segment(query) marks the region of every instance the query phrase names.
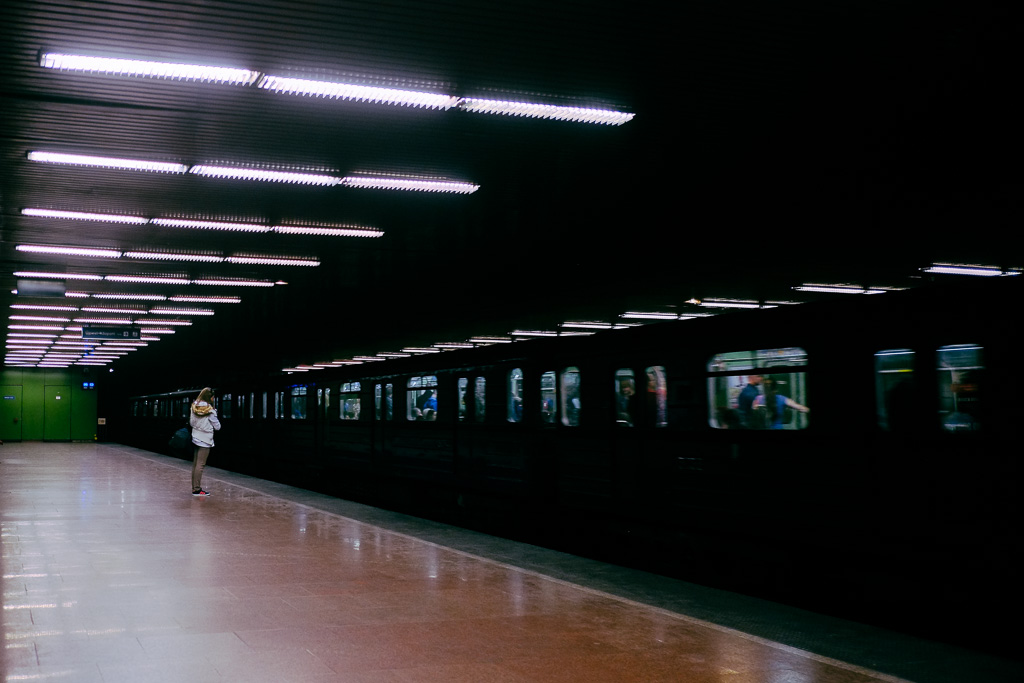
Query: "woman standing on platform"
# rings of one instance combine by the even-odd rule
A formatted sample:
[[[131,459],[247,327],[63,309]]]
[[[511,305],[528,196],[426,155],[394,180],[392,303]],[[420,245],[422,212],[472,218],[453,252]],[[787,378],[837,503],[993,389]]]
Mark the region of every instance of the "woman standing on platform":
[[[214,431],[219,430],[221,425],[217,417],[217,413],[211,404],[214,394],[213,390],[209,388],[203,388],[195,401],[191,404],[190,419],[192,442],[195,447],[192,474],[192,496],[203,497],[211,495],[201,488],[201,479],[210,450],[214,445]]]

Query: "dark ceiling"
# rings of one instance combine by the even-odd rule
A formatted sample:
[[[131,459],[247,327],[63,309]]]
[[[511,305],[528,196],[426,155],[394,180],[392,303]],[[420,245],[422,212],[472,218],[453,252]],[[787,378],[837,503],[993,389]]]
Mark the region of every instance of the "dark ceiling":
[[[68,290],[237,295],[242,303],[210,305],[217,312],[112,365],[139,374],[189,356],[197,372],[233,365],[270,373],[288,367],[525,328],[556,329],[564,320],[616,320],[625,310],[685,310],[692,296],[802,301],[792,287],[808,281],[908,287],[920,281],[920,268],[938,261],[1020,267],[1021,114],[1018,102],[1020,25],[995,3],[803,0],[657,3],[428,0],[305,2],[286,0],[166,2],[5,0],[0,16],[0,305],[56,300],[10,294],[21,271],[264,279],[287,282],[268,289],[68,282]],[[42,52],[238,67],[268,73],[476,97],[611,109],[636,114],[619,127],[278,94],[244,86],[59,71],[39,66]],[[469,195],[295,185],[47,164],[27,160],[30,151],[225,165],[440,177],[480,185]],[[375,239],[197,230],[25,216],[29,207],[153,217],[183,216],[277,224],[299,221],[372,226],[386,233]],[[47,255],[17,251],[18,244],[316,257],[319,267],[207,264]]]

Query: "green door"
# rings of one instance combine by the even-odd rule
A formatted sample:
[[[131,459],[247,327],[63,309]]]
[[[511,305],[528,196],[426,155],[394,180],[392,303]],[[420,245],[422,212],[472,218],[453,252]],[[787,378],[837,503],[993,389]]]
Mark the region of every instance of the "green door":
[[[54,386],[45,386],[44,393],[44,433],[43,437],[45,441],[69,441],[71,434],[71,392],[69,386]]]
[[[22,437],[22,386],[0,386],[0,441],[20,441]]]

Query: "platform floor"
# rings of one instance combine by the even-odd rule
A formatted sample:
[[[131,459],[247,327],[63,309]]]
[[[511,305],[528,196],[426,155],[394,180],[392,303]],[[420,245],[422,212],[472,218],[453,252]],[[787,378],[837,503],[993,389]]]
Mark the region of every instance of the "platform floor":
[[[0,667],[1,680],[86,683],[212,682],[251,683],[520,683],[524,682],[849,683],[910,680],[925,683],[1024,680],[1021,664],[961,650],[389,512],[211,468],[203,479],[212,496],[202,500],[189,496],[188,463],[120,445],[27,443],[0,445],[0,522],[2,526],[2,609]]]

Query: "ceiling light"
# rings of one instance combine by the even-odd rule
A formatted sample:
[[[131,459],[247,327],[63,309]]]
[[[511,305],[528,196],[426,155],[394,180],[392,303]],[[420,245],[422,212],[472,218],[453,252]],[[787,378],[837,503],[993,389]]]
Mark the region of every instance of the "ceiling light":
[[[515,330],[509,334],[516,336],[531,337],[551,337],[558,336],[558,331],[532,330]]]
[[[308,226],[296,225],[289,225],[287,226],[276,226],[271,229],[275,232],[285,234],[298,234],[326,236],[369,237],[379,237],[385,233],[378,229],[353,226],[324,227],[312,225]]]
[[[46,322],[70,322],[70,319],[61,317],[31,316],[17,315],[11,315],[8,319],[15,320]]]
[[[123,256],[130,258],[157,260],[181,261],[200,262],[210,262],[217,263],[225,261],[224,257],[204,254],[197,254],[158,252],[129,251],[131,252],[124,252]]]
[[[976,266],[961,264],[935,264],[930,267],[922,269],[924,272],[942,274],[952,274],[990,277],[1003,275],[1001,268],[982,266]]]
[[[27,155],[29,160],[40,162],[131,170],[182,174],[188,171],[188,166],[175,163],[107,157],[31,151]]]
[[[121,258],[122,252],[116,250],[95,248],[86,248],[66,247],[35,245],[16,245],[16,250],[24,252],[62,255],[83,256],[114,258]]]
[[[601,322],[588,322],[583,321],[579,322],[568,322],[560,323],[560,327],[584,329],[612,329],[613,325],[609,323]]]
[[[162,301],[168,298],[162,295],[148,294],[116,293],[95,293],[90,295],[92,298],[103,299],[137,300],[144,301]]]
[[[168,315],[214,315],[214,311],[210,309],[182,308],[170,308],[154,307],[149,311],[151,314]]]
[[[190,283],[188,279],[177,277],[147,276],[109,275],[104,278],[105,280],[116,282],[144,283],[153,284],[165,284],[186,285]]]
[[[442,180],[436,180],[405,177],[375,176],[348,176],[342,179],[342,184],[351,187],[374,189],[382,189],[447,193],[470,194],[478,190],[480,185],[470,183]]]
[[[665,312],[650,312],[628,311],[620,315],[622,318],[637,319],[671,320],[679,319],[679,315],[675,313]]]
[[[98,307],[83,306],[81,309],[82,312],[95,313],[131,314],[145,314],[146,310],[136,309],[115,308],[109,307]]]
[[[194,280],[191,284],[200,285],[242,286],[263,287],[273,287],[274,283],[269,281],[247,280],[237,279],[233,280],[221,279],[205,279],[203,280]]]
[[[61,279],[84,280],[103,280],[103,277],[96,275],[73,273],[42,272],[36,271],[17,271],[12,274],[17,277],[38,278]]]
[[[144,217],[124,215],[66,211],[32,208],[23,208],[21,214],[27,216],[70,219],[133,224],[142,225],[148,223],[149,219]]]
[[[77,311],[79,308],[72,306],[46,305],[28,304],[13,304],[9,307],[16,309],[33,310],[62,311]]]
[[[472,337],[467,341],[479,344],[513,343],[512,338],[506,337],[477,336],[479,337]]]
[[[827,293],[856,294],[862,294],[866,291],[864,287],[845,285],[833,285],[808,283],[800,286],[793,287],[794,290],[801,291]]]
[[[382,361],[386,360],[385,358],[364,356],[353,356],[353,360],[363,361],[370,362]]]
[[[129,319],[124,318],[120,319],[96,318],[75,318],[74,322],[82,324],[100,324],[123,325],[130,325],[132,321]]]
[[[409,357],[412,355],[408,353],[390,352],[382,352],[375,354],[379,357],[386,358],[400,358]]]
[[[228,256],[225,261],[235,264],[278,265],[285,266],[320,266],[320,261],[312,259],[297,258],[275,257],[239,256]]]
[[[531,103],[505,101],[474,98],[463,98],[458,105],[462,110],[472,112],[571,121],[575,122],[614,125],[621,125],[633,119],[634,114],[610,110]]]
[[[222,296],[173,296],[168,299],[173,302],[186,303],[241,303],[240,297]]]
[[[63,331],[63,326],[49,325],[37,325],[15,324],[10,324],[7,328],[14,330],[25,330],[48,331]]]
[[[43,53],[40,57],[40,67],[68,71],[77,71],[119,76],[137,76],[162,79],[226,83],[240,85],[249,85],[255,82],[259,76],[258,72],[242,69],[205,65],[200,65],[64,54],[60,53]]]
[[[432,345],[442,350],[452,350],[468,348],[474,348],[475,344],[468,342],[441,342]]]
[[[191,326],[193,322],[186,320],[149,319],[140,319],[135,320],[135,324],[140,326],[149,325],[174,326]]]
[[[189,171],[200,176],[301,184],[325,186],[335,186],[342,182],[341,178],[324,174],[303,173],[291,171],[280,171],[254,168],[238,167],[227,167],[208,165],[195,165]]]
[[[403,352],[413,354],[430,354],[441,353],[441,349],[437,348],[415,347],[409,347],[401,349]]]
[[[286,94],[306,95],[334,99],[350,100],[447,110],[458,103],[458,98],[443,94],[402,90],[398,89],[343,83],[264,75],[258,84],[258,88]]]
[[[152,224],[167,227],[192,228],[235,231],[258,232],[269,232],[270,228],[265,225],[250,223],[186,219],[166,218],[154,218],[149,222]]]
[[[715,299],[704,299],[700,305],[704,306],[722,308],[732,308],[755,309],[762,307],[758,302],[747,300]]]

